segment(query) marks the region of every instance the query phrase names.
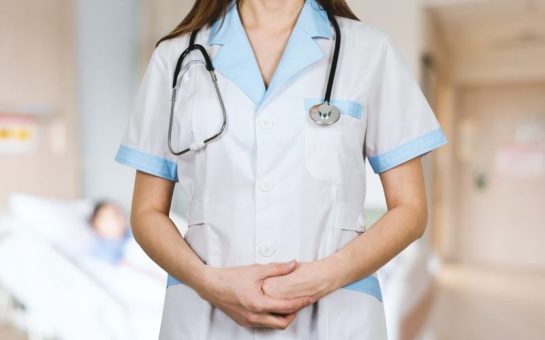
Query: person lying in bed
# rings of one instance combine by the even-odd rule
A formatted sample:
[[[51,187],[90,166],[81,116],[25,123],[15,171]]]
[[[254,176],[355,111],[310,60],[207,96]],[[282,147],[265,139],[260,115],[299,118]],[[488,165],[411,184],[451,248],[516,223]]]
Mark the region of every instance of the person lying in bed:
[[[128,224],[126,216],[121,207],[112,201],[100,200],[95,205],[92,213],[89,219],[89,223],[93,231],[94,238],[90,248],[91,254],[113,265],[119,264],[123,261],[126,246],[132,235],[131,229]]]

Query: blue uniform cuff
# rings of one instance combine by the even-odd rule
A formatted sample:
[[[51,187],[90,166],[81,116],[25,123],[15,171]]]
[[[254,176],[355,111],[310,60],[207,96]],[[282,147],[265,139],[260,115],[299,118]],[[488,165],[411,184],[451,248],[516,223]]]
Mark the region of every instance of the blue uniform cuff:
[[[437,128],[437,129],[427,133],[410,141],[396,147],[386,152],[379,155],[368,157],[369,162],[375,173],[381,173],[418,156],[423,155],[438,147],[447,143],[447,140],[441,128]]]
[[[121,145],[118,150],[115,159],[118,162],[144,172],[175,182],[178,182],[177,169],[177,165],[174,161],[170,160],[131,148],[125,145]]]

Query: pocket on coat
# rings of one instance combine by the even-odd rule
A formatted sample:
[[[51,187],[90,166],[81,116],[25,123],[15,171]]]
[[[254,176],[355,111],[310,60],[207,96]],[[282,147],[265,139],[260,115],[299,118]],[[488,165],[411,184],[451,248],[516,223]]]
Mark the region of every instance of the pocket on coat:
[[[345,166],[345,154],[343,151],[343,146],[340,131],[330,126],[314,126],[309,123],[305,128],[305,165],[309,175],[319,180],[334,184],[341,184],[343,181],[343,166]]]
[[[188,228],[184,235],[184,239],[201,260],[206,264],[209,260],[209,253],[210,249],[209,245],[210,241],[208,226],[205,220],[203,202],[202,200],[195,200],[190,202],[187,214]]]
[[[354,167],[355,149],[358,156],[361,152],[359,148],[358,136],[363,130],[363,106],[360,102],[352,100],[332,99],[331,103],[339,108],[341,115],[340,120],[333,124],[321,126],[315,123],[308,115],[309,110],[315,105],[321,103],[324,99],[314,98],[305,98],[305,106],[306,123],[304,132],[305,134],[305,165],[309,174],[316,179],[332,184],[341,184],[347,180],[346,177],[350,172],[350,168]]]
[[[340,249],[352,240],[364,233],[366,229],[366,224],[363,209],[355,206],[343,203],[338,203],[334,210],[333,222],[330,229],[330,237],[329,242],[330,254]]]

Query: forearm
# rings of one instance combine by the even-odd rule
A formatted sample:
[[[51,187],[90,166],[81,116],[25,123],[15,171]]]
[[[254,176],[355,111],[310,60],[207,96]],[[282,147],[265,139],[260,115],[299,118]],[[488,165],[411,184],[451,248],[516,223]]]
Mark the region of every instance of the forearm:
[[[189,286],[198,291],[202,288],[205,274],[206,266],[187,244],[173,222],[168,216],[161,212],[149,209],[141,212],[134,212],[131,221],[134,237],[139,244],[152,260],[169,273]]]
[[[427,218],[427,211],[422,207],[405,204],[392,208],[375,223],[373,227],[352,241],[335,253],[323,260],[335,279],[331,288],[334,290],[354,281],[372,274],[394,257],[410,244],[421,236],[424,230]]]

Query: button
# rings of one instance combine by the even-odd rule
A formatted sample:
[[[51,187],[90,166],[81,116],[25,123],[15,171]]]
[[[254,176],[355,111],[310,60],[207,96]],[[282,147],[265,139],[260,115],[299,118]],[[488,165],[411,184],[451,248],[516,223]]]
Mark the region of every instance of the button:
[[[273,188],[274,186],[272,182],[268,180],[265,180],[259,183],[259,189],[264,192],[270,192]]]
[[[259,247],[259,253],[264,257],[268,257],[272,256],[275,252],[275,249],[269,245],[268,244],[264,244]]]
[[[270,119],[266,117],[262,117],[259,123],[261,127],[267,129],[271,128],[274,124],[273,120]]]

